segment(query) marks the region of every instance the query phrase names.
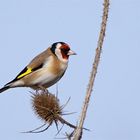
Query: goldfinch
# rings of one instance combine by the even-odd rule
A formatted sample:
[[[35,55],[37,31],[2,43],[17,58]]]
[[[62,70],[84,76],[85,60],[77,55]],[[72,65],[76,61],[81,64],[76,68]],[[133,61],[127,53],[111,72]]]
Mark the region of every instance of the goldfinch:
[[[40,54],[33,59],[21,72],[17,75],[15,79],[6,84],[3,88],[0,89],[0,93],[8,89],[18,87],[28,87],[32,88],[36,90],[40,90],[40,89],[44,90],[55,84],[55,83],[59,81],[64,74],[67,68],[68,64],[68,60],[70,55],[76,55],[76,53],[70,49],[69,45],[63,42],[57,42],[53,44],[50,47]]]

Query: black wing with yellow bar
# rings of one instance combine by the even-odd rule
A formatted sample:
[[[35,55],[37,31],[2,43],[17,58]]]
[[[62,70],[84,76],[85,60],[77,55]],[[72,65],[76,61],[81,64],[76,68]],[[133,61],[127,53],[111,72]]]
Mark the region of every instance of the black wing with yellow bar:
[[[43,64],[42,64],[37,67],[33,69],[26,67],[17,75],[15,79],[10,82],[5,85],[7,85],[18,80],[31,73],[41,68],[42,68]]]

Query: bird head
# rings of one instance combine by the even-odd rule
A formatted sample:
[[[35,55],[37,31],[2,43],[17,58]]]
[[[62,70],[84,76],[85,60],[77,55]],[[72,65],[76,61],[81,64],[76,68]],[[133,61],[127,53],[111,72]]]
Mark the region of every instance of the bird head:
[[[51,50],[56,56],[57,56],[59,60],[64,61],[68,61],[69,56],[72,55],[76,55],[76,53],[70,49],[69,45],[63,42],[57,42],[53,44],[52,43]]]

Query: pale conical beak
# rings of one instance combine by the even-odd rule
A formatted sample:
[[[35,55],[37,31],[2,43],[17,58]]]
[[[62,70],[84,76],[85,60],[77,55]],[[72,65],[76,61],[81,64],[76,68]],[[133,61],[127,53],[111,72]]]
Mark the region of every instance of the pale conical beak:
[[[73,55],[77,55],[74,51],[70,50],[69,51],[67,55],[70,55],[68,56]]]

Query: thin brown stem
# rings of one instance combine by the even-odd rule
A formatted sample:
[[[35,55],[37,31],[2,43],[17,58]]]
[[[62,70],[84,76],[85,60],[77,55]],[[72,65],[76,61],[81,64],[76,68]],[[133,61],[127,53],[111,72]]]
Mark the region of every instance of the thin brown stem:
[[[81,115],[79,120],[80,120],[76,129],[74,133],[73,140],[80,140],[82,138],[83,128],[82,130],[83,126],[85,120],[88,107],[91,95],[93,89],[96,76],[97,72],[97,70],[100,60],[101,53],[102,51],[103,43],[105,35],[107,21],[108,17],[109,7],[109,0],[104,0],[104,4],[103,13],[102,19],[101,28],[98,41],[96,51],[95,57],[93,62],[92,69],[90,76],[89,82],[86,93],[85,100],[83,106]]]
[[[77,127],[72,124],[68,122],[61,117],[59,115],[59,121],[63,124],[65,124],[72,128],[77,129],[75,128]]]

